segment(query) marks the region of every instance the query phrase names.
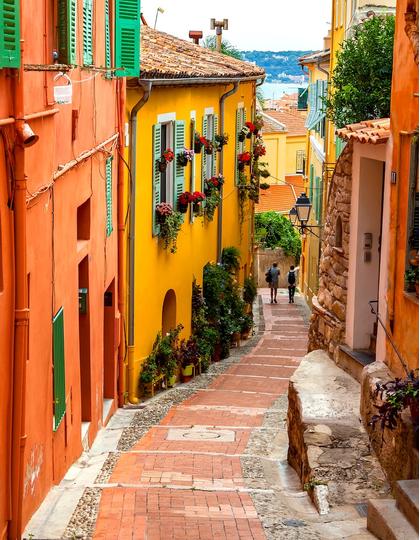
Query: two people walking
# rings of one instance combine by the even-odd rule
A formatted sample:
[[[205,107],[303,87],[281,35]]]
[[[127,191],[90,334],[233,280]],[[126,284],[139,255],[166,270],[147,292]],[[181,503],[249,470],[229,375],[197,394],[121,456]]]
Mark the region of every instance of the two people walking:
[[[270,304],[277,303],[277,293],[279,282],[280,271],[278,268],[278,263],[275,261],[266,273],[266,281],[270,288]],[[289,304],[294,302],[294,298],[296,287],[296,273],[298,269],[291,265],[287,276],[289,297]]]

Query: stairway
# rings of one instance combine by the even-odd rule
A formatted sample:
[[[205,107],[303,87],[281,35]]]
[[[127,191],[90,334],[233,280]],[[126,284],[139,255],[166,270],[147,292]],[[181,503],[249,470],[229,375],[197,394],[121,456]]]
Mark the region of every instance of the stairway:
[[[403,480],[396,483],[396,499],[377,499],[368,501],[367,527],[369,531],[381,540],[415,540],[419,538],[418,534],[419,528],[419,480]]]
[[[340,345],[337,363],[338,366],[349,374],[360,383],[362,376],[362,372],[365,366],[374,362],[375,360],[375,354],[368,350],[354,350],[345,345]]]

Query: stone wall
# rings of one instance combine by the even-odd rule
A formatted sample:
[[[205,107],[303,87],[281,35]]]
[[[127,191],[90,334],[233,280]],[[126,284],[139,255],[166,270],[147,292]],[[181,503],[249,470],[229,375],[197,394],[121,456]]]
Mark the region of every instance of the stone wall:
[[[313,299],[313,309],[309,334],[309,351],[320,349],[327,350],[332,357],[337,361],[338,347],[344,340],[347,296],[347,285],[349,258],[350,217],[352,178],[352,168],[353,146],[349,142],[337,161],[330,187],[326,211],[326,219],[323,231],[319,274],[319,289],[317,297]],[[340,218],[341,224],[341,235],[337,228]]]
[[[257,282],[257,286],[263,288],[269,286],[265,280],[265,273],[271,266],[273,262],[277,262],[280,271],[279,286],[282,288],[287,287],[287,274],[289,271],[291,265],[296,265],[295,258],[292,256],[286,256],[281,248],[276,249],[256,249],[254,255],[254,275]]]

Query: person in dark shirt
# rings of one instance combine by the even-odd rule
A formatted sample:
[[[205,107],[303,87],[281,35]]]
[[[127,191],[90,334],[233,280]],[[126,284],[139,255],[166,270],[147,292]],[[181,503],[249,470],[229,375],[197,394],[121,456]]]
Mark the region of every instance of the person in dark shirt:
[[[299,268],[295,268],[292,264],[288,273],[287,280],[288,280],[289,302],[290,303],[294,303],[294,298],[296,287],[296,272],[297,272]]]
[[[279,282],[279,278],[280,272],[278,268],[278,263],[274,262],[271,267],[269,271],[271,275],[270,290],[270,299],[271,297],[270,304],[277,303],[277,293]]]

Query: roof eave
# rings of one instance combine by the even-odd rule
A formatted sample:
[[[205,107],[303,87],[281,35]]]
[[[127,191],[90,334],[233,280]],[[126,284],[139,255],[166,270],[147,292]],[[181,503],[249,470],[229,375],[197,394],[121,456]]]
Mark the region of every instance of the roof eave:
[[[248,82],[252,81],[265,80],[266,75],[264,74],[257,74],[248,76],[230,77],[190,77],[168,78],[155,78],[141,77],[136,79],[138,83],[145,82],[151,82],[153,86],[157,86],[200,85],[205,85],[226,84],[238,82]]]

